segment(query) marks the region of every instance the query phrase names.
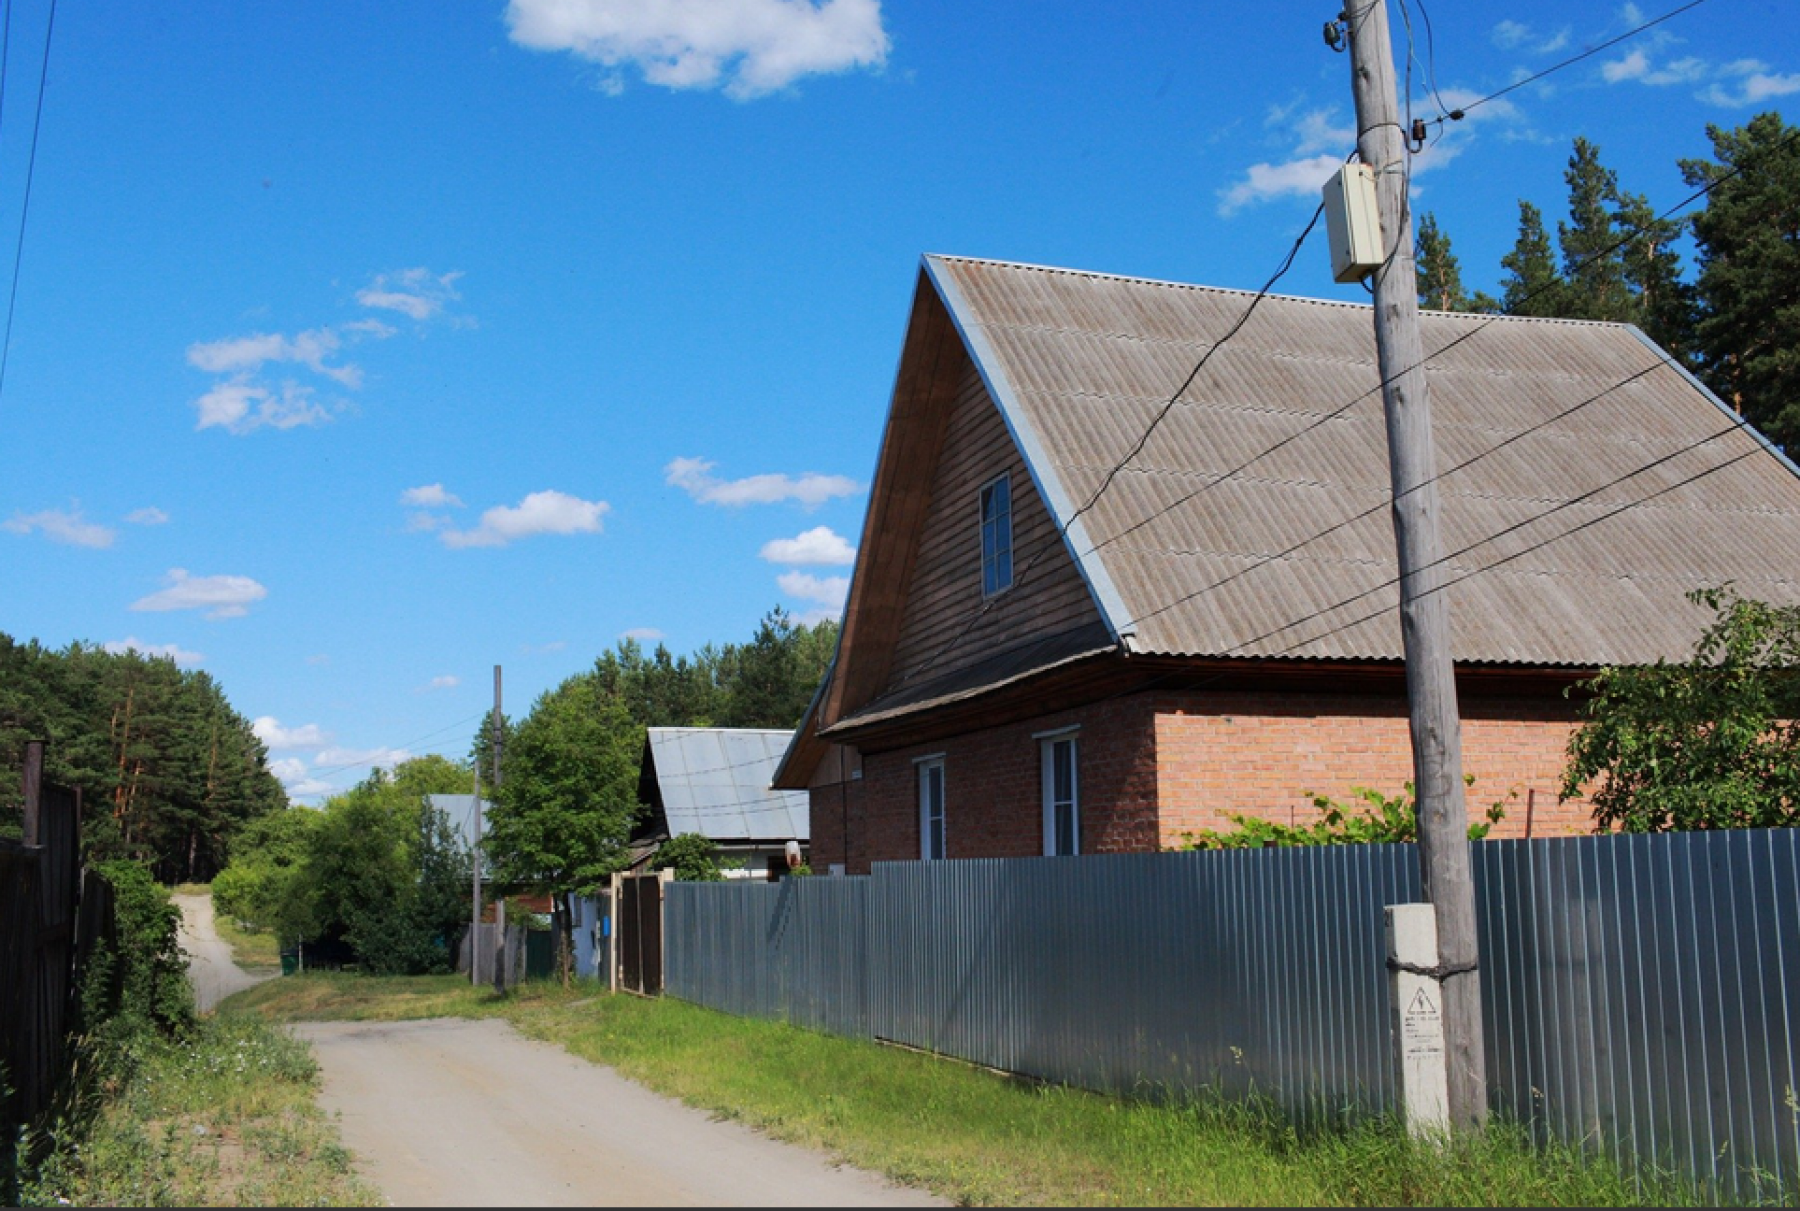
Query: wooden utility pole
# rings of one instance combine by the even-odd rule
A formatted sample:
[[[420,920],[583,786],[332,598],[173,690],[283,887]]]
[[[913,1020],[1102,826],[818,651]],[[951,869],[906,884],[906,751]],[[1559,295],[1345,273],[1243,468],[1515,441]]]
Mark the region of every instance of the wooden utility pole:
[[[480,840],[482,821],[480,790],[479,753],[474,761],[473,782],[471,851],[472,859],[472,914],[469,938],[470,973],[472,985],[478,986],[481,982],[479,974],[479,928],[482,913]]]
[[[490,745],[492,757],[492,785],[498,793],[501,782],[502,741],[501,737],[502,719],[502,667],[497,664],[494,668],[494,698],[490,726]],[[496,901],[496,937],[494,983],[497,992],[505,992],[506,963],[505,944],[506,931],[505,900],[503,890]]]
[[[1348,0],[1342,19],[1347,23],[1360,159],[1375,172],[1385,263],[1374,275],[1374,317],[1388,439],[1400,583],[1400,613],[1410,713],[1420,859],[1425,899],[1433,905],[1437,924],[1450,1121],[1458,1129],[1480,1126],[1486,1119],[1486,1073],[1475,910],[1459,720],[1439,524],[1440,507],[1422,341],[1419,328],[1406,136],[1401,127],[1386,0]]]
[[[26,745],[22,781],[23,805],[23,820],[22,841],[26,846],[42,845],[42,798],[44,763],[46,742],[42,740],[29,740]]]

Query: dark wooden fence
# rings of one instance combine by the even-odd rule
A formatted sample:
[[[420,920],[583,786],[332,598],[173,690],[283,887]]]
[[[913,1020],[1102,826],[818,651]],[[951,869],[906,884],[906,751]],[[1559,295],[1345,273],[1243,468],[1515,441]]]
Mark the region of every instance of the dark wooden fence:
[[[0,1122],[28,1122],[48,1106],[66,1068],[68,1037],[76,1019],[81,978],[94,951],[113,940],[115,921],[112,887],[95,872],[82,869],[80,846],[81,797],[79,791],[41,785],[42,746],[34,741],[27,751],[23,837],[20,842],[0,841],[0,1066],[0,1081],[11,1092],[0,1105]]]

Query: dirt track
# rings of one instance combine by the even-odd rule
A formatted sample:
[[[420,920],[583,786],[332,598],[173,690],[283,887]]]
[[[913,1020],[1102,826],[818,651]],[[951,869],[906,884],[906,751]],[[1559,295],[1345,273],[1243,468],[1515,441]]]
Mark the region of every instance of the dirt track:
[[[201,1012],[210,1012],[226,997],[272,977],[248,973],[235,964],[230,947],[217,936],[214,924],[214,912],[211,896],[177,895],[172,897],[182,914],[180,941],[188,956],[189,977],[195,991],[197,1006]]]
[[[325,1075],[321,1106],[339,1114],[343,1141],[360,1159],[361,1171],[397,1206],[906,1206],[945,1205],[921,1192],[894,1187],[872,1174],[832,1166],[824,1155],[773,1141],[738,1124],[716,1121],[550,1045],[526,1039],[502,1021],[435,1020],[392,1023],[306,1023],[293,1029],[311,1043]]]

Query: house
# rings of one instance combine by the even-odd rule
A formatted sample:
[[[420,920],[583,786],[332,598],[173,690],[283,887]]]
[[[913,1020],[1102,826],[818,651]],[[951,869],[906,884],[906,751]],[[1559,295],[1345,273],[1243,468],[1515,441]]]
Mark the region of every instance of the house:
[[[815,865],[861,871],[881,860],[1155,850],[1239,814],[1306,823],[1313,793],[1344,797],[1357,785],[1396,793],[1411,776],[1385,433],[1368,307],[1272,296],[1226,341],[1253,297],[1238,291],[931,255],[922,262],[835,660],[773,779],[776,787],[810,792]],[[1584,806],[1555,800],[1576,708],[1565,691],[1601,666],[1684,659],[1710,616],[1683,595],[1730,581],[1747,597],[1800,602],[1800,471],[1629,325],[1434,313],[1422,317],[1431,391],[1470,812],[1516,791],[1500,835],[1588,830]],[[1171,408],[1168,401],[1210,348],[1214,354]]]
[[[664,727],[647,729],[638,793],[647,813],[633,837],[633,853],[647,860],[656,845],[674,836],[697,833],[710,839],[727,865],[727,877],[777,878],[787,869],[786,846],[797,842],[804,858],[809,844],[808,796],[804,790],[771,790],[770,780],[794,733],[784,730]]]

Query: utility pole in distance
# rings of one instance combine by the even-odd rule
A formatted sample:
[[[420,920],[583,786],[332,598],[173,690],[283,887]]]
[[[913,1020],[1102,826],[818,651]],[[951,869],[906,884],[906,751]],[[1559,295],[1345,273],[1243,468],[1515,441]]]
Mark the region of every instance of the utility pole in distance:
[[[502,719],[502,667],[497,664],[494,668],[494,699],[490,727],[490,743],[492,758],[492,785],[497,794],[501,784],[501,764],[503,744],[501,739]],[[506,959],[505,950],[506,925],[504,892],[502,890],[496,901],[496,932],[498,940],[495,953],[494,983],[497,992],[504,992]]]
[[[1479,1127],[1486,1119],[1487,1090],[1476,920],[1459,721],[1439,524],[1440,507],[1422,341],[1419,328],[1405,133],[1401,129],[1386,0],[1347,0],[1346,11],[1360,159],[1375,172],[1385,262],[1374,274],[1374,318],[1387,430],[1400,582],[1400,613],[1410,714],[1420,859],[1425,899],[1433,905],[1438,937],[1450,1123],[1457,1129]]]

